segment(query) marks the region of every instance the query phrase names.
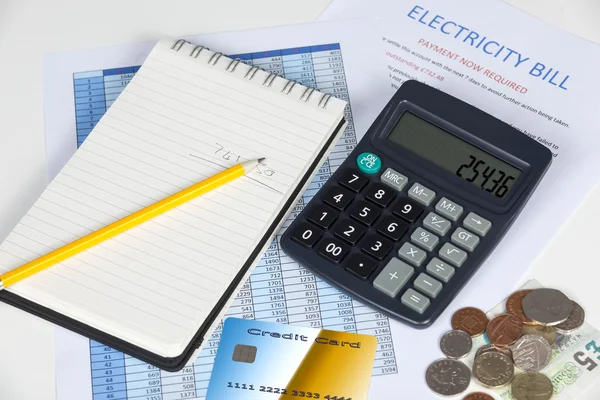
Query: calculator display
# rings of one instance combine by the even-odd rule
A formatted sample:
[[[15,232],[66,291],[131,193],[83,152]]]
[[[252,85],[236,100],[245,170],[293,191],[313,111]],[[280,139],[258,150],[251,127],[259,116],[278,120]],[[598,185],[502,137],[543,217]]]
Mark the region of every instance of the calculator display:
[[[504,198],[509,192],[521,174],[520,170],[511,165],[425,120],[409,112],[404,112],[388,136],[389,140],[426,159],[499,198]]]

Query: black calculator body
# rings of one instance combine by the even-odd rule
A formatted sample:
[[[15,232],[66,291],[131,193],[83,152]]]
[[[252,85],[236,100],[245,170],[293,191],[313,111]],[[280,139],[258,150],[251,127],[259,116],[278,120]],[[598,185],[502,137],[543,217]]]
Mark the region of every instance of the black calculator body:
[[[549,149],[498,119],[450,95],[416,81],[407,81],[402,85],[346,160],[322,187],[284,234],[281,241],[283,249],[296,261],[356,298],[414,327],[423,328],[431,325],[483,263],[507,231],[532,194],[551,163],[552,155]]]

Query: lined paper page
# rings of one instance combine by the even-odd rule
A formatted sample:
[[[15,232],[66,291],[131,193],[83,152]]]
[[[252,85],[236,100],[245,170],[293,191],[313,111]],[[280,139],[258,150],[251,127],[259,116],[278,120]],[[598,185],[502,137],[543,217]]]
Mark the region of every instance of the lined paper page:
[[[243,78],[250,67],[240,64],[233,73],[225,70],[231,60],[223,57],[214,66],[207,63],[212,53],[204,51],[197,59],[189,57],[190,44],[175,52],[171,40],[158,43],[144,65],[76,153],[0,247],[0,272],[8,271],[102,227],[242,161],[266,156],[266,162],[248,175],[168,212],[7,289],[32,301],[163,356],[173,357],[181,353],[252,252],[339,122],[346,103],[336,99],[330,101],[326,110],[317,106],[320,94],[305,101],[299,99],[306,89],[297,84],[289,95],[281,94],[286,81],[278,77],[269,89],[261,84],[267,76],[261,71],[251,80]]]

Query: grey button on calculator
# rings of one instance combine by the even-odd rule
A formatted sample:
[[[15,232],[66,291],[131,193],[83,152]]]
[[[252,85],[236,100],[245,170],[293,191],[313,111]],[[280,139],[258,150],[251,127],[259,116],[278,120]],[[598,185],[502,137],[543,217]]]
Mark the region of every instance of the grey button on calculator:
[[[418,247],[409,243],[404,243],[398,252],[399,257],[403,259],[416,266],[420,266],[426,257],[426,252]]]
[[[472,252],[479,243],[480,240],[478,236],[464,229],[459,227],[454,232],[451,237],[451,241],[461,247],[471,252]]]
[[[444,282],[448,282],[455,273],[455,269],[447,263],[444,262],[439,259],[434,257],[434,258],[430,260],[426,267],[426,271],[433,276],[443,281]]]
[[[381,182],[401,192],[408,181],[407,177],[399,173],[391,168],[387,168],[385,172],[381,176]]]
[[[464,262],[467,258],[466,252],[449,243],[445,243],[440,250],[439,253],[440,258],[445,260],[456,266],[460,267]]]
[[[413,274],[414,274],[414,268],[396,258],[392,258],[373,282],[374,287],[391,297],[395,297]]]
[[[456,221],[460,216],[463,212],[463,207],[455,203],[444,197],[439,200],[434,209],[440,214],[452,220],[452,221]]]
[[[432,212],[431,212],[423,219],[423,225],[430,230],[440,235],[445,235],[449,230],[451,226],[451,222]]]
[[[490,221],[474,213],[470,212],[465,218],[463,222],[463,225],[472,231],[482,236],[485,236],[491,227],[492,225]]]
[[[421,314],[424,312],[431,302],[428,298],[412,289],[408,289],[401,298],[401,302],[405,305]]]
[[[415,230],[411,236],[411,241],[423,247],[429,251],[432,251],[439,242],[439,238],[435,235],[429,232],[424,229],[419,227]]]
[[[433,190],[429,189],[418,183],[414,183],[408,192],[409,197],[410,197],[423,204],[429,206],[435,197],[435,193]]]
[[[439,293],[442,289],[442,284],[436,280],[424,273],[421,273],[414,282],[414,287],[430,297],[435,298]]]

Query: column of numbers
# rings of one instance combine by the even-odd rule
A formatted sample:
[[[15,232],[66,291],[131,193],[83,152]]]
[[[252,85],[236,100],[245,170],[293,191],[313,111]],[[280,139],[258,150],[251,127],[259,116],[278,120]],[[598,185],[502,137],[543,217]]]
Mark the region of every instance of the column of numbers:
[[[124,360],[124,354],[109,347],[95,341],[91,340],[90,345],[91,368],[93,400],[116,400],[127,399],[126,370]]]
[[[77,148],[81,145],[106,111],[105,94],[103,71],[93,71],[74,74],[74,84],[75,106],[76,118]]]

